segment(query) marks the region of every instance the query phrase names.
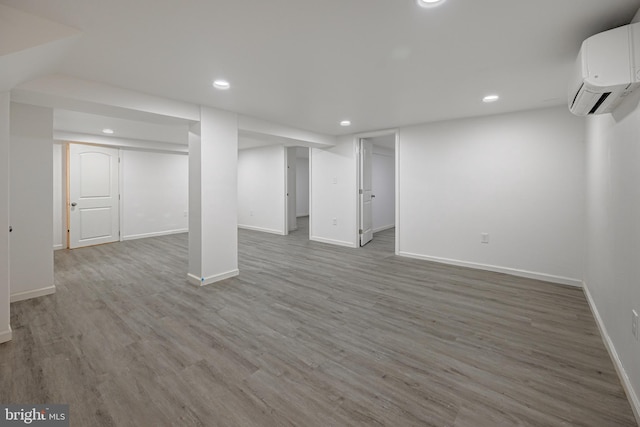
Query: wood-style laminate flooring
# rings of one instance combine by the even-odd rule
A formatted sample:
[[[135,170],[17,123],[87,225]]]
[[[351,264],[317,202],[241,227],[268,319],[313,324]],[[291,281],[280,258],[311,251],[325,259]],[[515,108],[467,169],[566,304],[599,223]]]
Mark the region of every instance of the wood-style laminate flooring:
[[[475,426],[636,426],[632,412],[581,290],[533,280],[403,258],[393,255],[393,230],[378,233],[372,243],[361,249],[342,248],[309,241],[304,219],[299,230],[286,237],[239,230],[241,276],[200,289],[186,283],[187,234],[159,237],[55,253],[55,295],[12,304],[13,341],[0,346],[0,403],[70,403],[71,426]]]

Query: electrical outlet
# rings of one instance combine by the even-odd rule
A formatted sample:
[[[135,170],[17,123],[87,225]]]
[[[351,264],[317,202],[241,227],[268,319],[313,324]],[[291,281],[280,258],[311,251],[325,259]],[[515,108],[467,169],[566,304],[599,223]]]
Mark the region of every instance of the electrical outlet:
[[[185,210],[183,213],[184,217],[188,217],[188,211]]]
[[[332,223],[334,224],[332,225],[337,225],[337,218],[333,218]]]
[[[638,329],[638,313],[636,310],[632,310],[632,333],[636,340],[640,340],[640,335]]]
[[[254,215],[254,213],[251,209],[250,214],[250,216],[253,217]]]
[[[481,243],[486,244],[490,243],[489,242],[489,234],[487,233],[481,233]]]

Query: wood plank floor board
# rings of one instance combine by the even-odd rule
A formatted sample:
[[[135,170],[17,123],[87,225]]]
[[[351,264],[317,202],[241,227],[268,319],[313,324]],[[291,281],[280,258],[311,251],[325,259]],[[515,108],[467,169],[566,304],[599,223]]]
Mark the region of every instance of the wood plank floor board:
[[[70,403],[72,426],[443,426],[454,427],[511,426],[636,426],[630,407],[581,289],[528,279],[394,256],[394,229],[377,233],[371,244],[357,250],[308,241],[308,222],[301,218],[298,231],[282,236],[239,230],[239,276],[202,288],[191,286],[186,279],[188,235],[171,235],[54,253],[57,294],[12,304],[13,341],[0,346],[0,401],[4,403]]]

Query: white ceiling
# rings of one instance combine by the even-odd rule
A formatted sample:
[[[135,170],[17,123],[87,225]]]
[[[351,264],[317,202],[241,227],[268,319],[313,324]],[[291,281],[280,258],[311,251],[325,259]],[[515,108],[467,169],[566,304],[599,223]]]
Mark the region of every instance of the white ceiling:
[[[94,135],[103,135],[102,130],[107,128],[115,131],[113,137],[128,139],[138,139],[184,145],[188,144],[188,124],[152,123],[148,121],[137,121],[105,116],[58,109],[54,111],[54,130],[61,132],[67,132]]]
[[[216,107],[302,129],[333,135],[376,130],[432,121],[489,114],[564,104],[568,74],[582,40],[593,34],[629,22],[640,5],[640,0],[450,0],[436,8],[420,9],[414,0],[271,0],[192,0],[185,2],[170,0],[0,0],[2,4],[79,29],[82,34],[58,61],[54,72],[182,101]],[[223,93],[210,87],[214,78],[227,78],[233,87]],[[489,93],[500,93],[501,101],[484,105],[480,98]],[[343,129],[337,123],[348,117],[354,125]]]

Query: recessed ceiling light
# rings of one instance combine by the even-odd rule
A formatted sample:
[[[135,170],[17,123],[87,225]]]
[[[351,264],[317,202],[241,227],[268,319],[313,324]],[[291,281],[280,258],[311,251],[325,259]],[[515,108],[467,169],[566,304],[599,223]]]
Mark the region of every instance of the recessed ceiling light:
[[[498,100],[499,98],[499,96],[497,95],[488,95],[483,98],[483,102],[488,103],[494,102]]]
[[[349,120],[344,120],[340,122],[340,126],[347,127],[351,125],[351,121]]]
[[[217,89],[224,90],[226,90],[230,88],[230,83],[227,81],[222,79],[218,79],[213,82],[213,86]]]
[[[444,3],[445,0],[417,0],[417,4],[421,7],[426,8],[430,7],[434,7]]]
[[[105,134],[114,134],[114,130],[109,128],[105,128],[101,131]]]

